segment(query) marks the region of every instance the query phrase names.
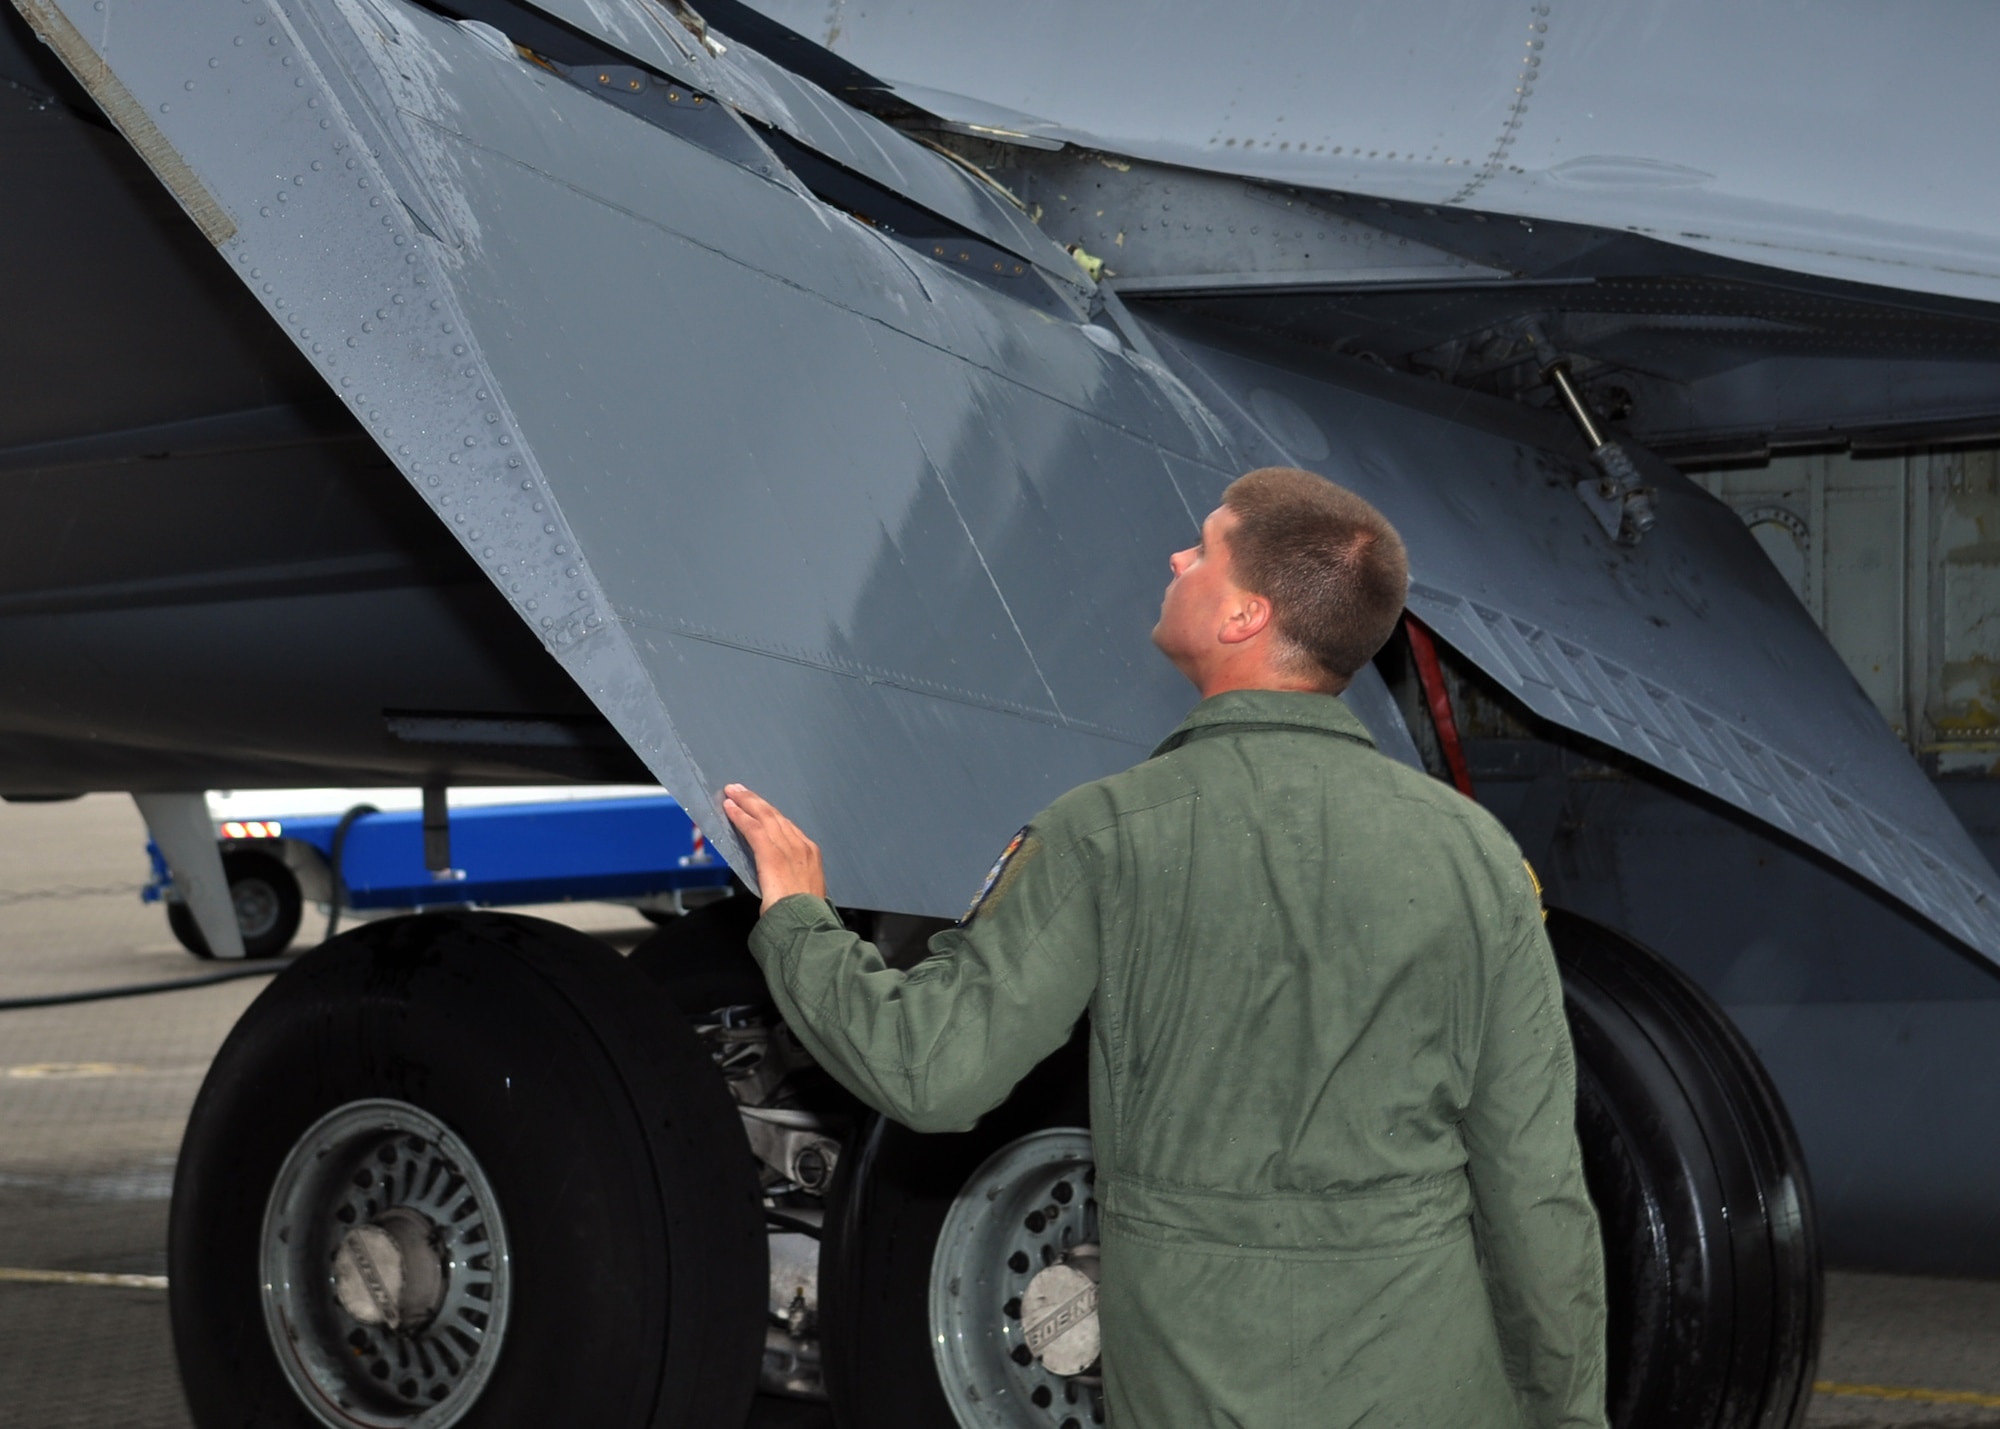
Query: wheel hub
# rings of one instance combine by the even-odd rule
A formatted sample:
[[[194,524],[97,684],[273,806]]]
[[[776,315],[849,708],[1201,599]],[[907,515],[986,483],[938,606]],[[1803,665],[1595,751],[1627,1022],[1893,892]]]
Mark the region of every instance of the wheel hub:
[[[281,906],[277,891],[261,878],[243,878],[232,884],[230,891],[241,934],[245,939],[254,939],[270,932],[279,922]]]
[[[1078,1375],[1099,1359],[1101,1343],[1098,1316],[1097,1247],[1079,1243],[1057,1263],[1045,1267],[1031,1279],[1021,1298],[1021,1320],[1025,1343],[1031,1354],[1050,1372],[1062,1376]]]
[[[391,1329],[420,1326],[433,1318],[444,1297],[444,1263],[437,1247],[438,1229],[428,1218],[406,1207],[392,1207],[370,1223],[348,1230],[334,1258],[334,1293],[342,1308],[361,1325],[385,1325]]]
[[[1062,1128],[1032,1133],[998,1150],[962,1187],[940,1231],[932,1267],[929,1303],[933,1348],[943,1395],[963,1429],[1085,1429],[1105,1422],[1101,1385],[1093,1369],[1100,1355],[1096,1309],[1097,1227],[1093,1156],[1088,1131]]]
[[[297,1143],[280,1170],[267,1205],[262,1249],[265,1321],[280,1365],[302,1404],[330,1429],[448,1429],[470,1410],[497,1363],[507,1319],[511,1274],[504,1227],[493,1189],[467,1147],[429,1113],[406,1103],[375,1099],[349,1104],[321,1119]]]

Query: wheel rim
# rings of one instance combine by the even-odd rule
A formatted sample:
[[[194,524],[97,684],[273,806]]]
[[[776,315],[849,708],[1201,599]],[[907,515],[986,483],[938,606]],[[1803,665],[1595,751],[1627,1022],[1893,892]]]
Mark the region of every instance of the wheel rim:
[[[261,1243],[264,1318],[278,1362],[300,1401],[332,1429],[445,1429],[469,1411],[495,1368],[506,1328],[511,1274],[505,1231],[491,1184],[471,1152],[441,1122],[411,1104],[386,1099],[351,1102],[322,1118],[301,1137],[281,1167],[266,1208]]]
[[[281,911],[281,902],[277,892],[268,882],[260,878],[243,878],[231,884],[231,893],[241,937],[247,942],[269,934],[277,926]]]
[[[1021,1299],[1032,1279],[1074,1247],[1095,1245],[1099,1233],[1090,1133],[1072,1127],[1035,1132],[1001,1148],[972,1175],[956,1197],[941,1229],[933,1259],[929,1296],[930,1327],[940,1386],[958,1422],[967,1429],[1077,1429],[1103,1423],[1102,1385],[1093,1373],[1059,1376],[1032,1356],[1020,1317]]]

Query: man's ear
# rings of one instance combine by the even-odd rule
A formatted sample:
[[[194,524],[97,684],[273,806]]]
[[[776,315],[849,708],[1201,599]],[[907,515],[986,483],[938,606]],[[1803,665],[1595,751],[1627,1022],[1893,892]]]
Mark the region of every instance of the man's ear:
[[[1269,600],[1262,596],[1239,591],[1233,604],[1228,609],[1220,636],[1221,643],[1228,645],[1241,644],[1257,637],[1272,626],[1273,611]]]

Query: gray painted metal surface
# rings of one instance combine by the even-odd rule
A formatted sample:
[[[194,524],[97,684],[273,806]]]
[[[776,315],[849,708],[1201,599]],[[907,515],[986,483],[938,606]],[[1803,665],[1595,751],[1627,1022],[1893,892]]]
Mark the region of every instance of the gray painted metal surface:
[[[785,134],[835,162],[980,235],[1002,249],[1035,263],[1082,299],[1082,287],[1072,261],[1022,211],[953,160],[879,120],[839,101],[815,84],[788,71],[749,48],[703,32],[699,38],[683,16],[652,0],[548,0],[537,7],[624,53],[717,98],[735,112]]]
[[[1114,44],[1070,44],[1080,12],[1048,0],[1013,7],[999,24],[990,6],[955,0],[858,5],[809,0],[749,0],[752,7],[816,41],[937,115],[1193,168],[1444,207],[1460,205],[1644,233],[1699,250],[1843,279],[1988,300],[2000,299],[2000,200],[1985,130],[1970,117],[2000,43],[2000,9],[1944,2],[1888,7],[1852,0],[1803,8],[1767,0],[1678,0],[1674,5],[1537,0],[1471,6],[1456,0],[1400,0],[1164,15],[1145,0],[1092,5],[1088,30]]]
[[[1155,340],[1106,292],[1106,326],[1021,300],[823,203],[767,149],[708,146],[611,103],[471,28],[390,0],[304,0],[177,7],[20,0],[219,243],[233,267],[624,738],[734,855],[711,799],[724,780],[744,778],[793,811],[826,847],[835,897],[855,905],[952,913],[1006,835],[1063,789],[1141,758],[1188,703],[1188,691],[1145,641],[1166,562],[1235,471],[1281,455],[1354,483],[1406,527],[1416,559],[1418,613],[1542,713],[1683,778],[1831,854],[1990,955],[2000,954],[1993,877],[1731,515],[1663,469],[1661,527],[1637,549],[1612,548],[1570,489],[1584,470],[1572,436],[1538,415],[1426,383],[1235,355],[1186,328]]]
[[[173,875],[174,883],[213,955],[219,958],[242,960],[245,950],[214,827],[207,810],[203,791],[138,793],[133,797],[152,837]]]
[[[1664,464],[1638,451],[1643,473],[1657,491],[1659,522],[1636,548],[1609,542],[1582,503],[1557,499],[1590,471],[1581,446],[1556,418],[1338,360],[1277,365],[1270,354],[1235,354],[1185,333],[1161,348],[1229,427],[1246,459],[1293,462],[1320,470],[1368,496],[1403,529],[1413,554],[1412,611],[1540,715],[1640,759],[1839,860],[1977,948],[2000,947],[2000,882],[1734,512]]]
[[[996,846],[1064,787],[1143,757],[1187,700],[1145,639],[1169,550],[1189,540],[1195,519],[1179,483],[1198,468],[1211,489],[1228,461],[1190,404],[1124,356],[1114,335],[1017,304],[777,181],[654,128],[459,27],[407,7],[333,5],[117,11],[104,57],[175,152],[194,156],[181,196],[228,219],[227,256],[382,446],[663,783],[691,798],[743,777],[796,809],[828,847],[836,894],[853,903],[953,912]],[[375,72],[355,80],[348,47],[305,43],[347,25]],[[394,96],[396,128],[357,120],[378,83]],[[372,143],[399,144],[400,163],[377,164]]]

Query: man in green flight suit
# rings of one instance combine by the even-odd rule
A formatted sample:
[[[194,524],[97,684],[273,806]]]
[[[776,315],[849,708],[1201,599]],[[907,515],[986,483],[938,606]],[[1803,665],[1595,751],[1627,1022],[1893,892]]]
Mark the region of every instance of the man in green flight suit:
[[[1304,471],[1271,467],[1234,481],[1194,547],[1176,553],[1153,642],[1198,688],[1202,701],[1144,764],[1066,793],[1015,838],[962,924],[931,939],[929,957],[904,973],[845,928],[827,902],[817,845],[750,789],[729,785],[724,807],[755,858],[764,905],[751,945],[783,1016],[820,1063],[870,1105],[918,1130],[967,1129],[1090,1014],[1091,1128],[1101,1212],[1101,1355],[1110,1422],[1121,1429],[1280,1429],[1390,1425],[1419,1429],[1547,1429],[1605,1424],[1604,1283],[1597,1221],[1585,1190],[1574,1128],[1575,1066],[1533,878],[1502,826],[1458,793],[1379,753],[1337,694],[1392,633],[1408,588],[1403,543],[1380,513],[1349,491]]]

